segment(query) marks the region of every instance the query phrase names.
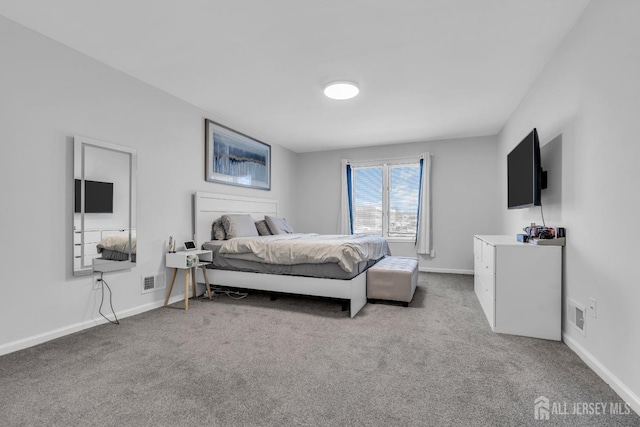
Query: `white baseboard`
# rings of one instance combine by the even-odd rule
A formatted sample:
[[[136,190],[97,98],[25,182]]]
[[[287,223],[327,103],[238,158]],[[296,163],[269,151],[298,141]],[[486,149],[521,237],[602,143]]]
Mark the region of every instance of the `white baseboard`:
[[[419,270],[421,272],[445,273],[450,274],[458,274],[473,275],[475,271],[471,270],[455,269],[440,268],[420,267]]]
[[[572,350],[599,376],[626,402],[633,411],[640,415],[640,398],[631,390],[618,378],[612,373],[599,361],[590,353],[576,341],[567,334],[563,332],[562,336],[565,343]]]
[[[0,356],[37,345],[58,338],[106,323],[108,321],[101,316],[100,317],[58,329],[8,343],[0,346]],[[164,299],[145,304],[115,313],[119,319],[125,318],[164,306]],[[179,301],[184,300],[184,295],[178,295],[169,299],[169,303],[172,304]],[[109,318],[113,319],[113,314]]]

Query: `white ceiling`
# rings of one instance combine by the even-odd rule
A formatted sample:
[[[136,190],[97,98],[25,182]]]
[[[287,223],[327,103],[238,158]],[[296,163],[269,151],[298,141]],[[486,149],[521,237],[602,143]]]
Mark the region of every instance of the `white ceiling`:
[[[211,113],[212,119],[268,143],[280,145],[298,152],[497,134],[585,8],[589,0],[327,0],[319,1],[289,0],[182,0],[178,1],[138,0],[0,0],[0,14],[205,110]],[[357,81],[361,91],[359,97],[346,101],[327,100],[321,92],[326,83],[336,80]]]

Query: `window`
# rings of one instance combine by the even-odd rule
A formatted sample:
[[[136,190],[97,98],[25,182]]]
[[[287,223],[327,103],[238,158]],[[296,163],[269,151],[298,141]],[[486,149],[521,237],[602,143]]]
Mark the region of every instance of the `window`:
[[[418,161],[407,164],[388,164],[369,166],[352,166],[352,187],[353,233],[373,234],[391,238],[400,238],[415,239],[416,233],[418,209],[420,180],[420,165]]]

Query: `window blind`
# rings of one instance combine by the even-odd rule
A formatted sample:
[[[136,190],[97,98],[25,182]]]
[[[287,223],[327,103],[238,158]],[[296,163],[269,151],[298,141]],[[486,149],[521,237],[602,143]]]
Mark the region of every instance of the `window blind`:
[[[353,189],[354,207],[353,229],[354,233],[383,235],[383,229],[382,225],[383,215],[383,171],[382,167],[360,167],[353,169]]]

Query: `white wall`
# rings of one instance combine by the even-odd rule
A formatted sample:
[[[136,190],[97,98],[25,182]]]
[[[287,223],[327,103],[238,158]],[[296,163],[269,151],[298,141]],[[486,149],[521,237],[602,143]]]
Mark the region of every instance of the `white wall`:
[[[0,161],[0,184],[2,188],[2,208],[0,214],[3,244],[0,253],[2,293],[0,307],[0,354],[24,347],[95,324],[100,291],[93,290],[92,277],[72,277],[73,167],[72,135],[77,134],[137,149],[138,158],[137,194],[138,212],[137,225],[138,247],[137,266],[129,271],[109,274],[106,278],[114,293],[113,306],[123,316],[162,305],[164,292],[141,294],[141,277],[164,272],[164,250],[170,234],[180,241],[191,237],[191,194],[195,191],[223,192],[278,199],[282,215],[291,217],[294,206],[291,177],[294,166],[295,154],[276,145],[276,141],[265,141],[272,145],[272,188],[270,192],[204,182],[204,119],[216,117],[12,22],[0,16],[0,139],[2,146]]]
[[[529,130],[537,126],[543,146],[543,167],[549,170],[550,189],[543,191],[542,199],[547,225],[567,227],[567,245],[564,250],[563,302],[570,298],[585,306],[589,305],[589,297],[597,298],[597,319],[587,316],[585,338],[563,320],[564,339],[640,413],[640,316],[637,265],[640,253],[635,237],[640,201],[637,188],[640,181],[638,126],[640,115],[640,26],[636,23],[640,12],[640,2],[633,0],[593,0],[498,137],[498,155],[501,160]],[[530,222],[541,223],[540,210],[535,208],[518,211],[506,211],[505,162],[500,161],[499,181],[504,233],[514,234]]]
[[[297,230],[305,232],[336,233],[338,226],[341,180],[341,159],[368,160],[415,156],[427,151],[433,154],[432,165],[433,238],[436,255],[433,259],[420,256],[420,268],[424,270],[473,273],[473,234],[494,234],[499,230],[497,201],[498,197],[495,184],[497,177],[497,142],[495,136],[427,142],[299,154],[297,160],[296,215],[295,220]],[[416,256],[414,243],[392,243],[391,248],[394,255]]]

